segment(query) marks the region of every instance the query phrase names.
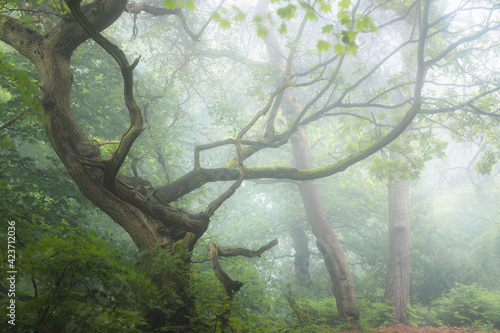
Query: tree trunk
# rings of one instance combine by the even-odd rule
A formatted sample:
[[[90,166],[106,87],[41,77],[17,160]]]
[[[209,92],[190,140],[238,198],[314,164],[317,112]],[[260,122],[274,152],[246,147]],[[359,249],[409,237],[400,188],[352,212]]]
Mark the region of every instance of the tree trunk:
[[[407,305],[409,295],[410,273],[410,225],[411,217],[410,212],[409,181],[393,180],[388,183],[389,207],[389,219],[390,249],[388,266],[387,271],[385,298],[394,308],[394,314],[396,322],[408,325],[409,323]]]
[[[359,317],[352,278],[350,273],[350,269],[342,247],[339,240],[329,222],[324,211],[317,186],[315,181],[303,181],[299,183],[299,189],[312,231],[317,240],[317,245],[322,255],[331,280],[333,293],[336,299],[337,309],[339,317],[352,317],[356,319]],[[302,129],[292,136],[292,146],[296,167],[300,169],[312,169],[305,131]]]
[[[339,317],[352,317],[356,320],[359,316],[350,269],[342,247],[325,214],[315,180],[299,182],[299,189],[312,231],[317,240],[317,245],[322,255],[331,280],[333,293],[336,299],[337,308]],[[268,0],[259,0],[258,9],[267,29],[266,45],[269,56],[276,66],[275,73],[280,74],[285,73],[288,64],[284,56],[283,49],[274,29],[267,18]],[[295,168],[309,170],[312,166],[306,133],[304,129],[300,129],[291,136],[291,139]],[[293,118],[299,111],[299,107],[293,100],[293,88],[286,88],[282,98],[282,105],[285,116]]]
[[[409,181],[404,179],[400,176],[396,176],[396,179],[390,180],[388,184],[389,218],[389,235],[390,249],[386,280],[385,298],[394,308],[394,318],[396,322],[408,325],[409,321],[407,309],[409,294],[410,276],[411,272],[410,263],[410,229],[411,219],[409,189]],[[403,61],[402,66],[403,72],[409,72],[416,76],[416,60],[415,58],[416,50],[410,46],[406,46],[403,51]],[[412,38],[412,35],[416,34],[414,26],[411,22],[404,21],[403,28],[400,33],[403,42]],[[390,158],[393,160],[400,159],[403,164],[407,160],[402,154],[396,151],[392,151]]]
[[[299,284],[307,286],[311,284],[309,269],[309,262],[310,254],[308,244],[308,239],[305,233],[303,225],[298,224],[290,227],[290,233],[292,240],[292,246],[295,252],[294,265],[295,271],[295,275]]]
[[[69,16],[43,37],[34,31],[24,27],[21,23],[11,18],[0,24],[0,39],[13,47],[33,63],[40,72],[40,99],[43,109],[43,117],[46,133],[56,153],[67,169],[72,178],[86,197],[127,231],[139,249],[154,252],[156,247],[173,250],[175,242],[182,241],[187,253],[184,258],[184,265],[189,266],[191,252],[196,242],[208,226],[209,218],[202,214],[192,214],[173,208],[151,196],[152,186],[141,186],[145,181],[137,177],[129,177],[119,174],[111,180],[113,186],[106,186],[103,181],[103,175],[109,165],[108,161],[102,160],[97,142],[89,140],[75,120],[71,107],[71,90],[73,79],[70,62],[73,51],[82,43],[90,37],[72,16]],[[193,305],[187,292],[188,269],[178,268],[186,273],[172,281],[169,267],[151,277],[160,286],[167,284],[174,288],[182,303],[172,318],[175,324],[188,324]],[[102,30],[113,23],[125,10],[126,1],[118,0],[113,1],[107,0],[82,7],[85,15],[97,30]],[[165,323],[164,314],[151,312],[146,317],[152,326],[160,327],[158,323]],[[124,96],[128,103],[130,96]],[[171,311],[172,304],[167,305]]]

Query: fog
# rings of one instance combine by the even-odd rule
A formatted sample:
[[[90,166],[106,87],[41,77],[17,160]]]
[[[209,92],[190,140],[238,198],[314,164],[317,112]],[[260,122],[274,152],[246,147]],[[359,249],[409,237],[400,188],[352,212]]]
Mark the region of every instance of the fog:
[[[393,325],[403,333],[421,327],[448,327],[489,331],[500,330],[500,278],[499,77],[500,7],[494,1],[221,1],[149,1],[127,4],[114,1],[81,2],[72,2],[0,3],[0,103],[2,107],[0,142],[1,219],[16,224],[14,241],[2,233],[2,242],[16,247],[1,250],[6,259],[13,250],[17,258],[3,264],[4,272],[18,270],[14,295],[0,283],[8,328],[17,332],[334,332],[371,329]]]

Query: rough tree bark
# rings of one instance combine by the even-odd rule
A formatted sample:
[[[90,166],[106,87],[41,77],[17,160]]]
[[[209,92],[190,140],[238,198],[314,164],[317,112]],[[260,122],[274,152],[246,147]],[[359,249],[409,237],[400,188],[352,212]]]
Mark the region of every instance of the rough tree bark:
[[[389,258],[387,270],[386,286],[384,298],[394,307],[394,319],[399,323],[408,325],[409,321],[407,309],[407,304],[409,295],[410,275],[410,226],[411,220],[410,207],[409,180],[395,179],[388,182],[389,214],[389,222],[390,244]],[[401,154],[394,152],[390,154],[392,159],[402,158]]]
[[[330,276],[333,292],[336,299],[338,314],[341,318],[348,316],[356,319],[359,317],[352,278],[345,254],[338,238],[330,225],[325,213],[316,183],[315,181],[305,181],[299,183],[299,189],[310,224],[312,231],[316,238],[318,248],[322,254],[324,262]],[[292,137],[292,147],[297,168],[302,169],[312,169],[305,131],[301,130]]]
[[[410,255],[411,247],[410,243],[411,225],[411,215],[410,186],[406,176],[398,174],[397,169],[395,174],[395,179],[390,179],[388,183],[389,225],[389,237],[390,249],[387,270],[385,294],[384,297],[393,307],[394,318],[396,322],[409,325],[408,308],[408,304],[411,271],[410,264]],[[407,46],[403,51],[403,62],[402,67],[403,71],[416,75],[416,68],[415,49]],[[417,34],[414,24],[405,20],[400,34],[403,41],[411,39],[413,35]],[[401,164],[406,162],[406,158],[400,153],[396,151],[392,151],[390,155],[390,160],[399,160]],[[410,97],[401,93],[402,99]]]

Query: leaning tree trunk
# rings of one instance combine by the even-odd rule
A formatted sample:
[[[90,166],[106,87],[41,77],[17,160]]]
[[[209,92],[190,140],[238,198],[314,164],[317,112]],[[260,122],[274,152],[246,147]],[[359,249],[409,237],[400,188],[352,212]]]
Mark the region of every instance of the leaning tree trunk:
[[[322,255],[332,283],[333,292],[336,299],[337,308],[339,317],[344,317],[348,316],[356,319],[360,316],[356,306],[356,301],[353,283],[347,260],[339,240],[328,221],[322,203],[317,186],[316,181],[305,181],[299,183],[299,189],[312,231],[317,240],[317,245]],[[293,152],[297,168],[302,169],[312,169],[305,131],[302,129],[291,137]]]
[[[323,208],[318,189],[315,181],[300,181],[298,186],[312,231],[317,240],[317,245],[322,255],[331,280],[339,317],[354,317],[356,320],[359,316],[350,269],[342,247],[338,238],[330,225]],[[276,66],[276,74],[284,74],[289,64],[284,57],[283,49],[277,36],[266,15],[269,4],[268,0],[259,0],[258,8],[267,29],[266,44],[269,56]],[[312,165],[305,129],[299,129],[291,137],[295,167],[299,169],[312,169]],[[299,113],[299,107],[293,100],[293,88],[287,88],[282,96],[283,113],[287,116],[292,118]]]
[[[185,265],[189,265],[189,253],[208,226],[209,216],[202,214],[190,214],[178,209],[170,208],[168,200],[161,200],[154,196],[149,183],[137,177],[128,177],[121,175],[118,171],[128,151],[126,141],[130,146],[134,139],[130,134],[142,132],[142,113],[133,107],[132,72],[134,65],[129,66],[122,56],[120,65],[125,83],[124,98],[131,115],[131,124],[128,131],[123,135],[120,146],[112,158],[106,161],[101,158],[98,143],[89,139],[76,122],[71,106],[71,90],[73,79],[70,62],[73,51],[92,35],[78,17],[84,17],[94,33],[103,30],[117,20],[125,9],[127,1],[121,0],[104,0],[81,7],[78,1],[66,1],[73,13],[80,11],[76,16],[66,15],[64,20],[43,37],[38,33],[23,26],[21,22],[11,17],[0,23],[0,39],[10,45],[34,64],[40,73],[40,99],[43,109],[42,117],[47,135],[56,153],[65,166],[72,178],[87,198],[127,231],[139,249],[154,252],[156,247],[172,249],[176,242],[181,241],[189,252],[185,260]],[[172,317],[175,324],[182,325],[188,324],[193,307],[186,289],[186,284],[168,281],[184,303]],[[167,272],[154,275],[154,280],[161,286],[166,283]],[[160,327],[166,318],[163,313],[160,319],[154,314],[155,321],[150,323],[151,327]],[[115,56],[120,57],[120,49],[110,47]],[[184,281],[189,277],[181,276],[178,281]],[[189,275],[188,269],[181,270]]]

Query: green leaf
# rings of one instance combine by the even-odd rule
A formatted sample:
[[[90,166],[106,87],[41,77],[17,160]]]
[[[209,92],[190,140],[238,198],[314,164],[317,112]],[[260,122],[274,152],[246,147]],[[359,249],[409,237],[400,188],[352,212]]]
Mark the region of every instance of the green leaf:
[[[214,21],[219,22],[223,19],[222,18],[220,14],[221,13],[215,12],[211,14],[211,16]]]
[[[168,0],[164,0],[164,4],[166,8],[166,9],[173,10],[182,5],[182,1]]]
[[[320,10],[326,13],[332,12],[331,11],[331,6],[330,4],[322,3],[320,7]]]
[[[354,29],[359,32],[362,32],[365,27],[365,25],[364,21],[357,21],[354,26]]]
[[[245,20],[246,19],[246,15],[240,10],[237,7],[233,6],[233,10],[234,8],[237,12],[237,14],[233,18],[235,22],[241,22]]]
[[[342,44],[336,44],[333,46],[335,53],[336,53],[340,55],[345,53],[345,46]]]
[[[338,5],[341,9],[345,9],[348,8],[351,3],[351,1],[349,0],[341,0],[338,4]]]
[[[344,25],[347,26],[351,24],[352,20],[351,22],[350,15],[349,17],[348,13],[347,13],[342,10],[338,12],[337,17],[341,22],[343,26]]]
[[[342,37],[342,41],[346,44],[348,44],[352,42],[356,39],[357,35],[357,32],[351,30],[349,31],[343,30],[341,31]]]
[[[357,54],[359,47],[354,43],[349,43],[351,44],[347,45],[347,51],[348,53]]]
[[[303,1],[299,1],[300,5],[306,10],[305,17],[306,18],[313,21],[316,20],[318,20],[318,17],[317,17],[314,9],[308,4]]]
[[[317,43],[317,48],[319,52],[326,52],[331,48],[331,44],[328,42],[323,40],[319,40]]]
[[[326,25],[322,27],[322,33],[325,34],[330,34],[333,30],[333,25]]]
[[[186,4],[186,9],[192,11],[194,11],[196,9],[196,5],[194,0],[188,0]]]
[[[305,17],[310,20],[313,21],[318,20],[318,18],[313,10],[309,9],[306,12]]]
[[[257,36],[260,37],[266,37],[268,33],[267,29],[263,26],[262,25],[258,25],[257,30]]]
[[[356,31],[350,30],[347,32],[347,36],[351,42],[354,42],[355,41],[357,36],[358,36],[358,33]]]
[[[277,10],[277,14],[283,19],[289,19],[287,20],[294,18],[295,16],[296,9],[297,9],[295,5],[290,4],[285,7],[280,8]]]
[[[287,27],[283,22],[280,26],[279,30],[278,30],[280,34],[285,34],[287,31]]]
[[[220,27],[225,30],[230,29],[231,25],[231,22],[225,19],[221,19],[219,22]]]
[[[364,17],[363,15],[362,21],[364,22],[364,26],[368,29],[370,29],[375,32],[379,31],[378,30],[372,20],[370,16],[366,15]]]

